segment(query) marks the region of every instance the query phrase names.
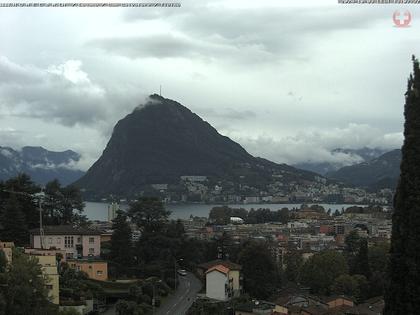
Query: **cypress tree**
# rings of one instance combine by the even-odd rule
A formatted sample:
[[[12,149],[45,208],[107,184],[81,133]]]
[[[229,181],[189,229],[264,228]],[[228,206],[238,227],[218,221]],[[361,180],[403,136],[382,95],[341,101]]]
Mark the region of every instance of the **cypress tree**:
[[[355,266],[354,273],[357,274],[365,276],[369,280],[371,276],[370,265],[369,267],[368,248],[368,243],[366,239],[361,239],[360,244],[359,250],[355,258]]]
[[[1,240],[6,241],[13,241],[18,246],[25,245],[29,243],[29,232],[26,226],[25,221],[25,217],[22,211],[22,208],[15,196],[12,193],[10,197],[6,202],[2,211],[1,220],[2,230],[0,234]]]
[[[385,296],[385,315],[403,315],[418,314],[420,307],[420,186],[420,99],[419,91],[420,85],[420,73],[418,60],[413,56],[413,72],[408,81],[404,114],[405,118],[404,134],[405,138],[402,151],[401,174],[394,200],[393,224],[390,255],[389,280]]]
[[[111,248],[110,257],[112,261],[116,264],[116,269],[119,274],[127,274],[128,268],[132,266],[132,241],[131,243],[132,232],[129,224],[127,221],[127,215],[123,211],[119,210],[117,213],[117,217],[113,220],[113,224],[112,226],[113,232],[111,240]]]

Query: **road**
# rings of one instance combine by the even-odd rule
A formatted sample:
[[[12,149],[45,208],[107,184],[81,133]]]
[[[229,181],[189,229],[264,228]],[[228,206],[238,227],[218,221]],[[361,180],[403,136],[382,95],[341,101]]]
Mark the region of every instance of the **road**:
[[[184,315],[191,306],[192,305],[197,293],[199,292],[202,286],[201,282],[191,273],[189,273],[185,276],[179,276],[179,286],[174,294],[165,299],[161,306],[155,310],[155,315]]]
[[[116,304],[114,304],[105,312],[100,314],[105,315],[116,315]]]

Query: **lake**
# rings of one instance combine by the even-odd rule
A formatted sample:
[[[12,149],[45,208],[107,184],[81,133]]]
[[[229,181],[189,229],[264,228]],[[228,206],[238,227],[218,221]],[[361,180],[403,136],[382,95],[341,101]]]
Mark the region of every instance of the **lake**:
[[[171,219],[188,219],[192,213],[192,215],[202,217],[207,217],[211,209],[216,206],[222,206],[222,204],[166,204],[166,208],[171,211]],[[108,214],[108,203],[96,202],[85,202],[85,209],[84,213],[88,219],[93,220],[106,221]],[[243,208],[249,210],[253,208],[255,209],[262,208],[268,208],[272,210],[278,210],[285,207],[290,209],[295,208],[299,208],[302,204],[230,204],[229,207],[234,208]],[[354,206],[351,204],[319,204],[327,210],[331,209],[333,213],[336,209],[340,211],[344,208]],[[128,205],[121,205],[121,209],[126,209]]]

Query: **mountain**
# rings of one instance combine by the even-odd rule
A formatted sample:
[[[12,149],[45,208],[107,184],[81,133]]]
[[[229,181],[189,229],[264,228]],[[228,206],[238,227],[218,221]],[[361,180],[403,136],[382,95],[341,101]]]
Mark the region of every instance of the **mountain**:
[[[177,102],[155,94],[150,96],[146,104],[137,108],[133,112],[122,119],[115,126],[111,137],[102,155],[87,172],[76,184],[87,192],[96,196],[106,196],[110,194],[116,194],[130,196],[137,194],[153,184],[179,185],[181,176],[207,176],[210,183],[217,185],[219,181],[229,181],[232,186],[240,183],[242,188],[251,185],[255,187],[262,187],[281,178],[283,182],[298,181],[314,181],[318,176],[313,173],[297,169],[284,164],[277,164],[261,158],[254,157],[238,144],[229,138],[218,133],[215,128],[185,107]]]
[[[337,170],[343,167],[369,161],[378,157],[387,152],[388,151],[383,149],[377,148],[369,148],[365,147],[358,149],[349,149],[337,148],[331,151],[331,156],[335,157],[338,162],[314,162],[310,161],[294,164],[292,165],[295,167],[317,173],[323,175]]]
[[[336,171],[327,173],[328,178],[337,180],[357,186],[370,188],[374,190],[382,188],[395,188],[400,174],[401,152],[400,148],[386,153],[375,159],[355,165],[344,167]]]
[[[24,146],[21,150],[15,150],[9,147],[0,147],[0,180],[6,180],[20,173],[25,173],[30,175],[33,181],[39,184],[44,184],[54,179],[58,179],[63,185],[69,184],[80,178],[85,173],[72,167],[73,165],[80,160],[80,155],[73,151],[69,150],[61,152],[57,152],[49,151],[41,147]]]

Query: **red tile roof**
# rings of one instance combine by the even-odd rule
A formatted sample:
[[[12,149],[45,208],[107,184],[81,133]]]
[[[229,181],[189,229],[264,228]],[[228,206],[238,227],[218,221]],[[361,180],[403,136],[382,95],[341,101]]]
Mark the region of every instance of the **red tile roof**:
[[[230,270],[230,269],[222,265],[218,265],[214,266],[207,270],[206,273],[208,273],[214,271],[218,271],[224,274],[228,274]]]

